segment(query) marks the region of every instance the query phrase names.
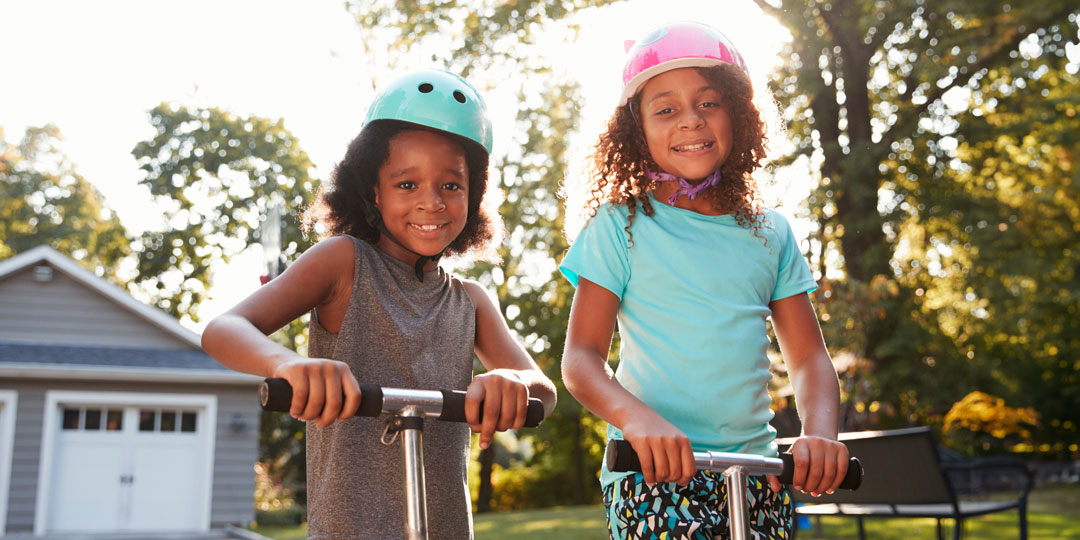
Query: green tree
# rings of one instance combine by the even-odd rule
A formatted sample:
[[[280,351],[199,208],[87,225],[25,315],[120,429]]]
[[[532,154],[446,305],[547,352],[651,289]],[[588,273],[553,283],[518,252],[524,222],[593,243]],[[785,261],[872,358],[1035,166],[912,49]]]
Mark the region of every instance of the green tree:
[[[104,202],[100,193],[76,171],[75,167],[58,147],[63,135],[55,125],[28,128],[18,147],[5,142],[0,129],[0,218],[0,259],[28,250],[39,245],[49,245],[119,285],[122,281],[116,274],[118,262],[129,254],[126,232],[116,215]]]
[[[973,94],[973,119],[957,127],[955,152],[936,152],[945,181],[925,186],[927,203],[917,220],[911,219],[910,231],[925,239],[927,272],[911,276],[923,294],[921,304],[977,373],[970,374],[985,391],[1005,397],[1011,406],[1032,407],[1041,412],[1041,428],[1034,433],[1035,451],[1060,455],[1078,453],[1080,414],[1080,324],[1076,319],[1080,284],[1080,174],[1077,170],[1080,100],[1072,89],[1080,85],[1075,63],[1070,70],[1064,56],[1055,53],[1053,34],[1036,34],[1026,42],[1018,65],[995,68]]]
[[[318,182],[311,177],[313,166],[296,138],[285,128],[283,121],[239,116],[216,108],[195,109],[163,103],[149,112],[150,122],[157,132],[153,137],[136,145],[132,152],[145,176],[141,183],[147,186],[166,217],[160,227],[147,233],[135,244],[139,259],[140,286],[155,298],[158,306],[178,317],[186,316],[198,321],[197,308],[204,299],[211,279],[210,262],[228,259],[259,238],[259,227],[272,208],[280,208],[283,221],[281,236],[282,255],[289,260],[312,244],[301,231],[298,214],[313,199]]]
[[[973,385],[1010,387],[1001,395],[1033,397],[1042,393],[1034,383],[1020,388],[1023,380],[1052,378],[1063,369],[1061,352],[1067,350],[1070,322],[1059,322],[1034,331],[1034,321],[1066,314],[1074,265],[1068,240],[1056,241],[1057,252],[1035,236],[1073,230],[1075,219],[1067,201],[1075,181],[1075,99],[1066,88],[1075,86],[1076,67],[1067,67],[1066,44],[1076,39],[1077,5],[1064,0],[1030,4],[996,1],[754,0],[793,33],[784,65],[774,78],[774,91],[785,108],[795,149],[789,160],[806,155],[817,171],[819,185],[807,205],[819,224],[814,255],[820,263],[832,252],[842,260],[843,278],[822,289],[822,318],[840,332],[861,328],[860,337],[830,343],[853,350],[869,367],[851,387],[855,409],[868,414],[870,400],[883,401],[881,423],[934,422]],[[1021,377],[1015,365],[1041,348],[1047,360]],[[1071,395],[1072,384],[1049,393],[1055,396]],[[1060,270],[1043,276],[1046,266]]]
[[[137,144],[132,152],[146,175],[143,181],[168,216],[159,229],[147,232],[136,244],[140,275],[139,286],[156,300],[158,306],[176,315],[198,320],[197,310],[212,282],[211,262],[229,259],[259,238],[265,216],[276,210],[282,217],[280,236],[283,262],[293,260],[313,243],[301,230],[299,214],[313,199],[318,187],[310,160],[281,120],[271,120],[254,116],[243,117],[216,108],[202,109],[162,104],[149,111],[150,122],[157,131],[154,137]],[[270,479],[293,493],[300,503],[304,503],[305,456],[302,424],[281,413],[262,413],[260,440],[260,461],[266,465]],[[307,340],[306,321],[300,318],[271,337],[290,349],[305,352]]]

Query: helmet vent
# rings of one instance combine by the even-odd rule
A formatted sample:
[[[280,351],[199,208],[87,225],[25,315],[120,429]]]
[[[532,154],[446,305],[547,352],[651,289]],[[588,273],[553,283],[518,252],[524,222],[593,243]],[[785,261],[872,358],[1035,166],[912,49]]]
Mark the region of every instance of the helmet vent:
[[[422,93],[430,93],[434,88],[432,84],[428,83],[424,82],[426,83],[423,83],[418,86],[418,90]]]
[[[453,92],[453,96],[458,102],[463,104],[466,103],[466,96],[461,92],[456,90]]]

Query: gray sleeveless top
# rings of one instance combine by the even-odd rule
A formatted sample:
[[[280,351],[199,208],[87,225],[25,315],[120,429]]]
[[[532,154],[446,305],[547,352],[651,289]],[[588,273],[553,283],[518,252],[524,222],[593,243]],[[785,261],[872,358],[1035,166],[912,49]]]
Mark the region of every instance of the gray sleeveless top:
[[[475,338],[475,308],[462,283],[439,268],[425,273],[423,283],[416,278],[413,267],[354,237],[355,253],[354,281],[349,306],[338,334],[327,332],[311,312],[309,357],[329,358],[347,363],[360,383],[390,387],[432,390],[449,389],[464,390],[471,381]],[[319,430],[312,421],[307,426],[308,534],[311,539],[396,539],[405,537],[404,474],[400,438],[388,446],[380,442],[386,423],[386,418],[355,417]],[[467,539],[472,537],[471,503],[466,474],[470,437],[467,424],[425,420],[422,438],[426,485],[429,536],[434,539]]]

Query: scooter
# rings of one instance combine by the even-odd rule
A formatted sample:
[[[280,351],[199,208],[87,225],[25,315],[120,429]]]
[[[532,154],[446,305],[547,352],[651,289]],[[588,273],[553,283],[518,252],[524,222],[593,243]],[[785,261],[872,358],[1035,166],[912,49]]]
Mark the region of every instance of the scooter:
[[[724,476],[728,502],[729,527],[731,540],[746,540],[749,536],[749,527],[747,522],[746,487],[746,476],[777,475],[781,483],[791,484],[794,472],[793,457],[789,454],[781,454],[779,458],[773,458],[757,455],[711,451],[707,452],[695,452],[693,454],[697,470],[713,472]],[[613,472],[641,472],[641,466],[638,456],[628,441],[613,439],[608,442],[605,454],[605,460],[608,469]],[[851,457],[848,464],[848,469],[840,488],[854,490],[861,485],[863,470],[857,457]]]
[[[433,418],[444,421],[465,423],[465,392],[454,390],[435,391],[391,388],[367,384],[360,384],[361,400],[356,416],[376,417],[386,414],[390,416],[383,442],[389,444],[385,439],[386,434],[400,435],[402,440],[406,512],[405,527],[408,540],[428,540],[427,515],[422,444],[423,418]],[[290,410],[293,390],[286,379],[268,377],[260,387],[259,394],[263,409],[269,411],[286,412]],[[525,426],[532,427],[539,425],[544,415],[543,404],[539,399],[529,398]]]

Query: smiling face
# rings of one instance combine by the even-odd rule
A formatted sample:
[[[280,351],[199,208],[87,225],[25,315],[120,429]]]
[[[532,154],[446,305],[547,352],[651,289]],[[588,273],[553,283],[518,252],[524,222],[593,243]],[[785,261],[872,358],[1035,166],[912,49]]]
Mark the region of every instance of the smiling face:
[[[655,76],[646,83],[641,92],[641,122],[651,157],[662,171],[691,181],[703,179],[719,168],[729,156],[732,146],[732,129],[731,120],[718,91],[712,87],[696,68],[679,68]]]
[[[376,206],[388,231],[400,242],[413,251],[423,255],[438,255],[464,230],[468,214],[469,173],[464,149],[456,142],[447,137],[423,130],[407,130],[394,135],[389,142],[389,154],[378,173],[378,182],[374,189]],[[409,252],[382,234],[375,246],[400,260],[410,263],[416,262],[417,255]]]

